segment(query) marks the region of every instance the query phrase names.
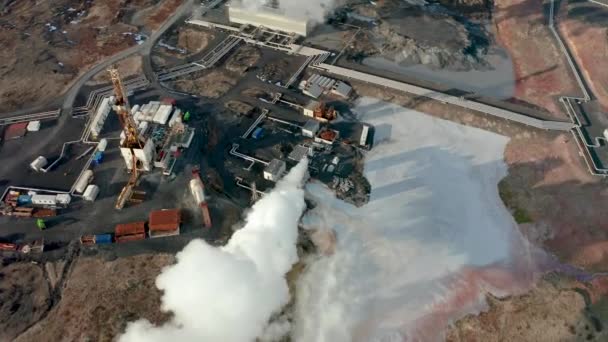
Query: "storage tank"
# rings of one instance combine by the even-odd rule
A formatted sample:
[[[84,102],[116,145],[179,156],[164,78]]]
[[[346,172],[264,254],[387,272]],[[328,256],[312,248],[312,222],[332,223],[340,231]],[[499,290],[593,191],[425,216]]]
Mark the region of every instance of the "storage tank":
[[[206,201],[202,182],[199,178],[192,178],[190,182],[190,189],[193,196],[197,204],[200,204],[205,202]]]
[[[40,156],[36,158],[30,165],[31,168],[36,171],[40,171],[43,168],[48,164],[48,160],[44,157],[42,156]]]
[[[78,180],[76,183],[75,188],[76,192],[80,193],[84,193],[89,183],[92,181],[93,177],[93,171],[91,170],[86,170]]]
[[[603,132],[603,134],[606,140],[608,140],[608,129],[605,129]]]
[[[95,201],[98,195],[100,190],[98,186],[96,185],[89,185],[84,192],[83,197],[84,200],[89,201]]]
[[[97,150],[103,152],[106,150],[108,142],[106,138],[102,138],[104,139],[101,139],[97,146]]]

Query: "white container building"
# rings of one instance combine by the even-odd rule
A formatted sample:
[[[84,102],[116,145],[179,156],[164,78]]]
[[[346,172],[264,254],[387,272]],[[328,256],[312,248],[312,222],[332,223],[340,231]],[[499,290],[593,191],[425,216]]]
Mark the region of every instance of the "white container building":
[[[155,114],[152,120],[153,121],[160,124],[165,125],[168,121],[171,115],[173,108],[171,105],[161,105],[158,110]]]
[[[38,121],[30,121],[27,126],[27,128],[26,128],[28,132],[34,132],[39,131],[41,126],[41,122],[37,120]]]
[[[83,199],[87,201],[95,201],[95,200],[99,194],[100,188],[96,185],[90,184],[92,185],[87,186],[87,187],[83,195]]]
[[[82,175],[77,181],[75,187],[75,191],[79,193],[83,193],[86,189],[88,185],[92,180],[94,175],[92,170],[86,170]]]
[[[110,97],[105,97],[102,101],[98,107],[94,117],[90,125],[90,132],[94,139],[97,139],[101,133],[106,120],[111,110],[111,108],[114,103],[114,96]]]
[[[57,194],[56,197],[56,203],[60,205],[67,206],[71,203],[71,196],[68,194]]]
[[[42,170],[48,163],[48,161],[45,157],[41,156],[38,156],[30,165],[30,167],[34,170],[38,172]]]
[[[31,200],[33,205],[40,206],[56,206],[57,202],[56,195],[41,195],[37,194],[32,196]]]

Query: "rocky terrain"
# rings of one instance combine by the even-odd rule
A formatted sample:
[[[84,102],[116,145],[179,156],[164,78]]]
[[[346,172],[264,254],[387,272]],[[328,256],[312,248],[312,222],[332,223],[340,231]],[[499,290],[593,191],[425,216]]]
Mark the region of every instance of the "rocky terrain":
[[[549,274],[531,291],[523,295],[504,298],[498,298],[488,295],[486,299],[489,306],[486,311],[476,316],[470,315],[456,322],[449,331],[446,338],[447,342],[502,341],[605,341],[608,337],[606,326],[608,304],[606,300],[608,280],[606,278],[588,283],[583,283],[555,274]]]
[[[156,254],[121,258],[111,262],[98,257],[76,257],[65,274],[61,272],[57,276],[47,271],[56,267],[56,261],[44,266],[28,263],[15,263],[3,268],[3,286],[10,290],[2,291],[2,311],[0,315],[3,329],[0,340],[29,341],[111,341],[124,330],[127,322],[144,317],[156,323],[164,322],[170,315],[160,312],[160,292],[156,289],[154,281],[161,269],[175,261],[172,255]],[[53,279],[60,280],[53,285]],[[57,285],[54,295],[49,294],[55,289]]]
[[[173,0],[129,0],[91,1],[60,0],[56,1],[10,1],[0,4],[0,58],[2,62],[0,66],[0,103],[3,112],[13,110],[25,105],[29,107],[43,104],[53,100],[67,89],[78,75],[86,71],[88,67],[102,59],[135,44],[134,35],[124,35],[154,29],[172,13],[173,9],[168,3],[175,5],[179,3]],[[145,23],[138,21],[135,14],[146,9],[151,16]]]
[[[194,94],[210,98],[219,98],[237,84],[237,78],[227,74],[224,70],[214,70],[209,73],[199,77],[182,79],[172,82],[172,87],[180,91]]]
[[[454,70],[484,69],[488,67],[484,60],[489,43],[489,36],[481,24],[470,20],[443,7],[421,7],[402,1],[388,0],[377,6],[366,4],[353,6],[356,15],[375,20],[377,24],[371,30],[376,38],[373,42],[378,54],[405,65],[414,64],[422,64],[432,68]],[[479,8],[486,8],[484,4]]]

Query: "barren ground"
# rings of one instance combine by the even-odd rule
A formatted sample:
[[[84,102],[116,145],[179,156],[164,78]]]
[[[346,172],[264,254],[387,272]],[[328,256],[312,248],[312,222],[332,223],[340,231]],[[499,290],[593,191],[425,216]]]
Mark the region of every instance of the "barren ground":
[[[59,303],[53,307],[47,316],[18,337],[15,341],[111,341],[123,331],[129,321],[145,318],[157,324],[168,319],[169,315],[160,312],[160,292],[156,289],[155,280],[161,269],[175,261],[172,255],[156,254],[121,258],[114,261],[105,261],[100,258],[82,257],[76,260],[65,283]],[[18,268],[29,264],[16,264]],[[23,324],[23,328],[28,326]]]
[[[566,119],[566,114],[557,101],[559,95],[576,95],[580,93],[574,78],[563,55],[546,24],[543,14],[543,2],[524,0],[495,0],[494,21],[499,43],[508,50],[514,63],[516,82],[514,100],[544,109],[553,114],[555,118]]]
[[[189,56],[201,52],[208,46],[209,42],[213,40],[214,36],[208,32],[186,27],[187,28],[180,28],[178,36],[178,47],[185,49],[189,52],[184,56]]]
[[[127,12],[132,10],[136,12],[151,7],[149,22],[151,28],[157,28],[180,2],[175,0],[163,0],[159,6],[154,6],[155,0],[106,0],[84,1],[69,0],[47,1],[15,1],[6,14],[0,15],[2,26],[0,30],[0,90],[0,104],[3,113],[23,107],[41,105],[51,101],[64,92],[79,75],[85,72],[93,64],[134,44],[133,37],[122,35],[126,32],[137,32],[143,28],[130,24]]]
[[[209,73],[194,79],[181,79],[173,82],[173,87],[177,90],[202,96],[210,98],[219,98],[227,92],[234,86],[237,84],[238,79],[230,75],[223,69],[218,69],[212,71]]]
[[[237,50],[226,62],[226,69],[232,72],[240,74],[244,73],[250,67],[257,63],[261,55],[259,48],[249,45],[244,45]]]
[[[608,8],[594,5],[588,2],[568,4],[560,10],[564,14],[560,16],[559,27],[561,32],[568,44],[584,74],[593,92],[597,97],[604,110],[608,112],[608,70],[605,63],[608,59]]]
[[[594,204],[603,203],[608,199],[608,189],[601,179],[590,175],[584,165],[575,142],[569,133],[556,133],[537,130],[456,107],[446,105],[426,99],[374,88],[355,83],[354,88],[361,95],[376,97],[446,119],[503,134],[511,138],[505,152],[505,160],[509,168],[509,173],[500,184],[501,195],[519,223],[521,231],[533,242],[558,256],[563,261],[594,270],[608,270],[608,226],[604,224],[608,219],[608,212]]]
[[[142,56],[133,56],[120,61],[116,65],[120,73],[121,77],[125,78],[142,74]],[[99,84],[108,83],[111,81],[109,73],[105,70],[104,70],[94,76],[87,84]]]
[[[548,275],[530,292],[524,295],[499,299],[492,296],[487,296],[488,310],[477,316],[470,315],[458,321],[452,326],[447,335],[447,342],[539,341],[605,341],[608,337],[605,326],[607,301],[596,297],[606,295],[608,280],[604,279],[585,284],[553,275]]]
[[[42,318],[49,308],[50,304],[50,291],[49,284],[44,276],[43,269],[41,266],[29,263],[17,263],[6,266],[3,266],[0,272],[0,327],[0,340],[5,341],[9,341],[15,338],[24,329]]]

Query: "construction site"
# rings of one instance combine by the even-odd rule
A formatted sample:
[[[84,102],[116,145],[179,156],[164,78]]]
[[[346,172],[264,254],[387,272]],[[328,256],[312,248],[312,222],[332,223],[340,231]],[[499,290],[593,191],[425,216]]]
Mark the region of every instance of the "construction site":
[[[555,69],[532,70],[521,55],[523,50],[503,52],[520,43],[503,30],[492,34],[489,2],[420,5],[394,0],[341,3],[320,18],[305,18],[271,0],[253,12],[239,1],[206,0],[97,3],[77,6],[65,0],[56,18],[42,17],[27,33],[42,32],[52,44],[52,57],[36,63],[35,73],[53,73],[31,94],[24,90],[17,74],[24,73],[24,62],[11,58],[11,71],[3,75],[2,100],[10,98],[0,114],[0,258],[18,271],[19,260],[37,263],[36,279],[54,282],[45,295],[51,304],[27,303],[37,309],[23,322],[12,322],[0,339],[33,340],[43,335],[31,325],[61,299],[61,286],[78,287],[74,283],[65,285],[69,269],[85,270],[108,260],[132,281],[147,279],[141,291],[155,291],[155,297],[141,300],[147,304],[159,302],[151,274],[175,261],[173,255],[194,239],[201,238],[213,246],[223,246],[240,227],[248,208],[268,194],[297,163],[306,157],[312,182],[324,184],[341,200],[358,209],[369,204],[372,187],[365,174],[365,157],[376,148],[374,141],[390,144],[396,127],[361,121],[360,98],[373,97],[439,117],[508,136],[512,139],[504,152],[509,174],[501,184],[500,195],[517,220],[529,214],[536,223],[549,222],[552,210],[510,187],[550,183],[544,176],[588,184],[585,188],[567,187],[579,200],[589,193],[600,197],[598,187],[606,175],[608,131],[601,118],[603,108],[588,91],[565,47]],[[71,28],[81,26],[100,43],[86,49],[92,56],[80,64],[71,62],[80,58],[63,45],[80,46]],[[26,28],[12,23],[25,11],[21,4],[0,8],[8,13],[6,38]],[[108,336],[71,332],[70,338],[112,339],[123,327],[116,317]],[[553,39],[548,29],[538,40],[559,53],[559,33]],[[508,24],[503,3],[496,5],[497,29]],[[538,245],[562,246],[568,237],[558,232],[556,240],[544,239]],[[153,264],[135,275],[126,260]],[[542,158],[563,160],[564,166],[531,165]],[[560,191],[544,185],[530,191],[550,197]],[[466,71],[475,76],[461,87],[456,73]],[[370,104],[362,110],[390,115],[378,104]],[[168,320],[163,313],[148,310],[154,323]],[[578,260],[569,244],[566,255],[552,249],[558,256]],[[539,96],[550,83],[543,78],[556,79],[548,96]],[[72,316],[64,304],[51,315]],[[102,21],[103,14],[117,12],[111,24]],[[473,85],[480,78],[491,79],[493,84]],[[422,23],[430,25],[427,33],[416,28]],[[571,201],[550,200],[570,208]],[[515,70],[501,68],[512,60]],[[530,203],[523,215],[520,203]],[[60,328],[49,335],[61,338]],[[553,7],[543,9],[553,18]],[[496,55],[509,59],[496,62]],[[29,94],[19,100],[18,92]]]

